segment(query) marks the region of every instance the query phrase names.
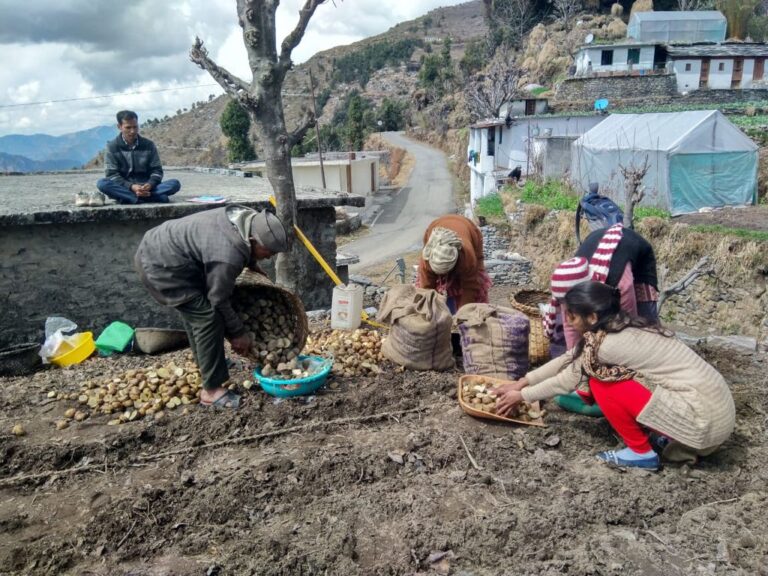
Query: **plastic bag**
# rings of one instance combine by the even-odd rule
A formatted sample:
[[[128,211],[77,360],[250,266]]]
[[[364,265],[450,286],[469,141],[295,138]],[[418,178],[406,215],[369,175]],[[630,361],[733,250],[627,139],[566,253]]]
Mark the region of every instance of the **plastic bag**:
[[[47,317],[45,325],[45,341],[40,350],[39,355],[41,356],[43,363],[50,363],[50,359],[55,357],[65,352],[67,347],[72,348],[74,346],[72,337],[77,329],[77,324],[63,317]]]
[[[124,323],[116,320],[106,327],[99,336],[95,344],[102,356],[107,356],[115,352],[124,352],[132,342],[134,335],[134,329]]]

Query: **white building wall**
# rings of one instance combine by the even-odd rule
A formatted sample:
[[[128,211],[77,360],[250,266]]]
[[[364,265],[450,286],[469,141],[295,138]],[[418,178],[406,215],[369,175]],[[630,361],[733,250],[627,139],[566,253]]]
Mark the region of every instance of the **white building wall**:
[[[629,66],[627,62],[630,46],[618,46],[604,45],[604,46],[581,48],[575,59],[576,69],[576,75],[584,75],[588,70],[589,61],[592,63],[592,72],[605,71],[625,71],[629,70]],[[638,64],[633,65],[633,70],[649,69],[653,69],[654,63],[655,46],[639,46],[640,52]],[[601,65],[603,50],[613,50],[613,64],[609,65]]]
[[[692,59],[694,60],[674,60],[674,71],[676,75],[677,87],[678,92],[688,92],[699,89],[699,85],[701,70],[701,60]],[[686,65],[690,65],[690,71],[686,71]]]
[[[365,158],[351,161],[352,183],[352,194],[368,194],[373,192],[378,188],[377,184],[378,172],[378,161],[374,158]],[[373,179],[372,176],[372,165],[373,167]]]
[[[733,59],[713,59],[710,62],[710,69],[708,83],[708,87],[711,89],[730,89],[733,69]],[[723,70],[719,70],[721,62],[723,65]]]

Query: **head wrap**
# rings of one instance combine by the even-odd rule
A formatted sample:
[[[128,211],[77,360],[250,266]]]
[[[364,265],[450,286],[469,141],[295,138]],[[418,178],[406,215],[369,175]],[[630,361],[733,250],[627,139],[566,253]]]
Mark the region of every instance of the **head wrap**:
[[[429,239],[422,252],[423,259],[427,261],[432,271],[438,275],[443,275],[448,273],[455,267],[462,245],[462,241],[456,233],[446,228],[438,227],[431,232]]]

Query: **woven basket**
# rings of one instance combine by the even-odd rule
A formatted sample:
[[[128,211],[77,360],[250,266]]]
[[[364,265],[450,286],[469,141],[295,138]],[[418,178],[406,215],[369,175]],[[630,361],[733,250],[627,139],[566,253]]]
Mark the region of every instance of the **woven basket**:
[[[264,295],[265,299],[281,301],[292,313],[292,325],[294,332],[293,345],[301,351],[305,345],[309,330],[306,312],[302,301],[294,294],[288,290],[274,283],[267,277],[249,270],[245,269],[237,279],[232,298],[234,308],[238,310],[239,295],[246,291],[251,294],[255,291],[257,295]]]
[[[508,382],[509,381],[486,376],[472,375],[464,375],[459,378],[458,384],[457,395],[460,407],[468,414],[475,417],[510,423],[541,427],[547,427],[542,418],[527,421],[503,416],[486,412],[472,408],[469,404],[465,403],[462,397],[462,386],[465,382],[482,381],[497,386]],[[537,400],[530,405],[539,411],[540,405]]]
[[[537,304],[547,303],[550,299],[550,294],[546,292],[537,290],[521,290],[510,297],[510,306],[528,316],[530,323],[529,346],[529,360],[532,365],[540,365],[550,360],[550,344],[549,339],[545,336],[542,321],[542,316]]]

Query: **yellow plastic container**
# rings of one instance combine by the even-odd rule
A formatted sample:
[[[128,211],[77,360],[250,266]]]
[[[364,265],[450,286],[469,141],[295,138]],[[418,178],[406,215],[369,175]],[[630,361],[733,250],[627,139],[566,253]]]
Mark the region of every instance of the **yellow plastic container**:
[[[78,364],[87,359],[95,350],[95,344],[92,332],[76,333],[72,338],[72,343],[63,345],[62,349],[66,348],[66,350],[51,359],[51,363],[56,365],[62,367]]]

